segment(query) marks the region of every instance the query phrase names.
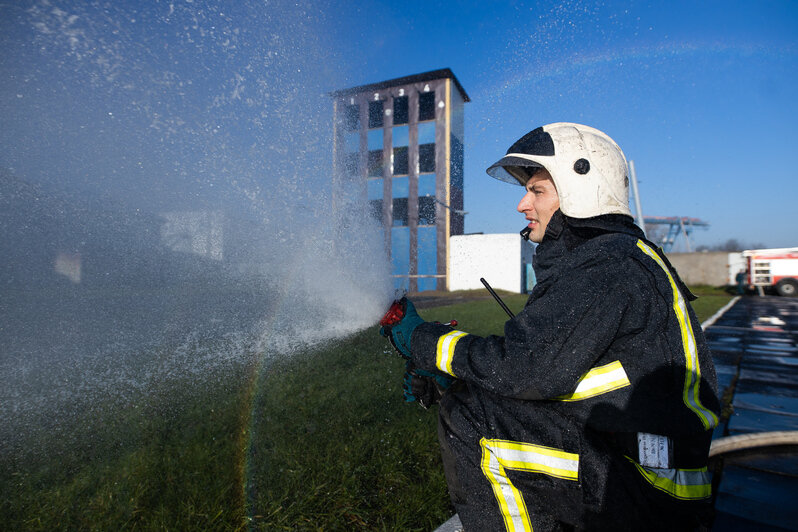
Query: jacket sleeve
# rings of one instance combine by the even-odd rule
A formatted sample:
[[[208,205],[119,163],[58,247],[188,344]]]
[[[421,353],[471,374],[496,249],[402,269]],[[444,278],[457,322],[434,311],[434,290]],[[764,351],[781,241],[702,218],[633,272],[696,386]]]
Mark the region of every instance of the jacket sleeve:
[[[421,368],[432,370],[436,369],[500,395],[529,400],[556,398],[573,392],[581,378],[611,345],[618,335],[628,333],[621,329],[627,309],[635,305],[627,291],[608,284],[613,278],[620,285],[617,271],[614,276],[599,272],[592,275],[581,272],[577,275],[561,278],[528,303],[524,310],[505,324],[505,336],[479,337],[438,324],[426,323],[416,328],[411,343],[414,362]],[[645,310],[636,305],[635,314]]]

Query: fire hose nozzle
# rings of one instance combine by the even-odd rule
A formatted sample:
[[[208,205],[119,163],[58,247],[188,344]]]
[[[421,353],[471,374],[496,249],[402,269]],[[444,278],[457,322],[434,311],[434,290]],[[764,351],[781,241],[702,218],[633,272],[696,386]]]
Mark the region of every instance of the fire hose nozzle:
[[[404,297],[398,300],[394,300],[389,309],[379,322],[379,325],[383,327],[388,326],[392,326],[400,322],[404,317],[406,310],[406,299]]]
[[[407,305],[407,299],[404,297],[398,300],[394,300],[389,309],[379,322],[380,327],[397,325],[405,316]],[[458,321],[453,319],[444,325],[452,327],[457,327]]]

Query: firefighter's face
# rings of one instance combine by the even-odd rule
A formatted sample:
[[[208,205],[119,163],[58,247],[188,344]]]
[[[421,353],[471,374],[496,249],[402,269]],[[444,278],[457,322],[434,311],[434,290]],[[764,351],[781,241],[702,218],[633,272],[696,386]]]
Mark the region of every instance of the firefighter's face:
[[[526,193],[518,205],[517,210],[522,213],[529,222],[528,226],[531,230],[529,240],[537,243],[541,242],[550,219],[559,207],[559,198],[554,184],[548,171],[541,169],[526,182]]]

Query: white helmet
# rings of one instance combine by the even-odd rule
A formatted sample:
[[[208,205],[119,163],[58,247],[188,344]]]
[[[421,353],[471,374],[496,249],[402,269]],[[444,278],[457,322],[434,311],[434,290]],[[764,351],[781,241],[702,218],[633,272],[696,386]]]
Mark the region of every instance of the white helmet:
[[[532,131],[513,144],[502,159],[487,169],[487,173],[494,178],[511,183],[520,183],[523,187],[538,168],[545,168],[551,175],[559,196],[561,212],[566,215],[575,218],[588,218],[605,214],[623,214],[631,216],[629,205],[629,183],[626,158],[618,145],[608,136],[599,130],[579,124],[561,122],[542,126]]]

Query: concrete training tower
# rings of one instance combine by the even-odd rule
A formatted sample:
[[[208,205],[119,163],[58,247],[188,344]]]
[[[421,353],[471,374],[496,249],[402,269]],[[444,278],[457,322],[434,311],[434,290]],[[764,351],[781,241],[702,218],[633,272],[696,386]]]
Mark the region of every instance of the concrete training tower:
[[[433,71],[332,92],[335,121],[333,198],[355,190],[365,194],[370,206],[370,214],[382,222],[386,248],[390,254],[395,288],[405,287],[410,291],[447,290],[449,282],[449,236],[462,234],[464,227],[463,196],[463,169],[464,103],[471,100],[450,69]]]

